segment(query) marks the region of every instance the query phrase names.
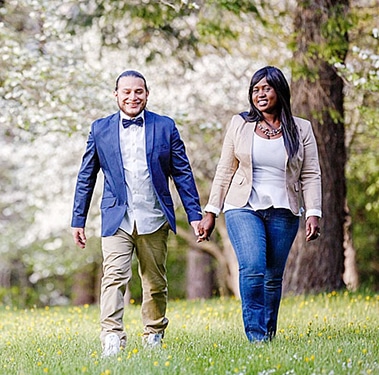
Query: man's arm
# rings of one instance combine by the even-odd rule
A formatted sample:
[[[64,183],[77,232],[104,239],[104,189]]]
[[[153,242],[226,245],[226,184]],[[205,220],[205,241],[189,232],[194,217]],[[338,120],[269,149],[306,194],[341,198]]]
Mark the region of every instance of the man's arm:
[[[90,204],[95,186],[100,166],[92,133],[91,131],[88,138],[86,150],[83,156],[81,166],[78,175],[75,192],[72,217],[71,226],[73,229],[74,242],[80,247],[84,249],[86,241],[85,231],[84,229]]]
[[[188,220],[190,223],[199,221],[202,219],[202,215],[199,195],[196,186],[190,163],[186,154],[184,144],[180,137],[179,133],[176,127],[174,127],[171,144],[171,174],[185,210],[187,214]],[[197,232],[197,224],[195,224],[196,228],[195,234]]]

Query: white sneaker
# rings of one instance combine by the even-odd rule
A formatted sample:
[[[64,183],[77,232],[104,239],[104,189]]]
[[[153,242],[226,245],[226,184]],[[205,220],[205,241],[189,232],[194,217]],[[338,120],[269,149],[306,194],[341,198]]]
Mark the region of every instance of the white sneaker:
[[[148,335],[143,337],[144,345],[145,348],[157,348],[161,347],[162,343],[163,334],[161,333],[156,334],[152,333],[151,333]]]
[[[120,350],[120,340],[117,334],[113,333],[110,333],[105,337],[104,342],[102,356],[103,358],[112,356],[117,355]]]

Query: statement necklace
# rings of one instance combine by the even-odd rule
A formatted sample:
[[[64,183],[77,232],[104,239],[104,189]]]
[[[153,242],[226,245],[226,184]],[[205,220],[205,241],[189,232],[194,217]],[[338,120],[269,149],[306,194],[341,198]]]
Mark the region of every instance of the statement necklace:
[[[257,125],[260,130],[266,135],[268,139],[281,133],[282,131],[282,125],[280,125],[277,129],[273,128],[273,126],[266,121],[264,120],[271,128],[271,129],[268,128],[264,126],[263,126],[259,121]]]

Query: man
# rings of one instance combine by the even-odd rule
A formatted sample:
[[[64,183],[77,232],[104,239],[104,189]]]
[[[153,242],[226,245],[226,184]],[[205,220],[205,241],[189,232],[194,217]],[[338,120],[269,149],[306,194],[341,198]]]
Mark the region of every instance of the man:
[[[144,76],[137,71],[129,70],[122,73],[117,79],[114,93],[119,109],[117,113],[97,120],[92,124],[76,185],[72,221],[74,242],[81,248],[86,246],[85,224],[98,173],[101,168],[104,175],[104,186],[101,204],[102,230],[103,276],[101,286],[100,311],[101,331],[100,337],[102,344],[104,357],[116,355],[126,343],[126,334],[123,327],[124,295],[131,275],[132,253],[136,252],[143,291],[142,314],[144,329],[143,339],[146,346],[159,347],[168,323],[166,316],[167,294],[166,260],[167,256],[167,241],[169,229],[176,231],[175,217],[173,203],[168,184],[169,177],[173,179],[191,225],[198,236],[197,226],[202,217],[198,194],[194,179],[184,146],[174,122],[171,118],[145,110],[149,93]]]

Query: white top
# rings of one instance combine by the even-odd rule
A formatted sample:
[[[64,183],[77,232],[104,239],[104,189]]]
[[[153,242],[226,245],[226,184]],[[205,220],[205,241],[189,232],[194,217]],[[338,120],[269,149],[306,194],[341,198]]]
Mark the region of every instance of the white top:
[[[286,187],[286,163],[287,157],[283,137],[270,140],[257,135],[253,137],[252,157],[253,171],[253,184],[251,193],[247,204],[244,208],[256,210],[266,209],[272,206],[276,208],[283,208],[290,209]],[[224,206],[224,212],[237,207],[226,204]]]
[[[263,138],[255,135],[253,145],[253,186],[249,201],[249,205],[255,210],[266,209],[272,206],[276,208],[285,208],[290,209],[288,197],[286,189],[286,163],[287,157],[283,137],[271,140]]]
[[[135,225],[137,230],[138,234],[147,234],[152,233],[159,229],[166,221],[166,219],[158,200],[155,194],[148,169],[146,158],[145,133],[145,121],[143,126],[131,125],[125,129],[122,124],[122,119],[131,119],[120,110],[120,122],[119,126],[120,138],[120,145],[122,156],[125,176],[128,201],[128,208],[120,227],[124,231],[131,235]],[[138,117],[144,118],[144,111]]]

